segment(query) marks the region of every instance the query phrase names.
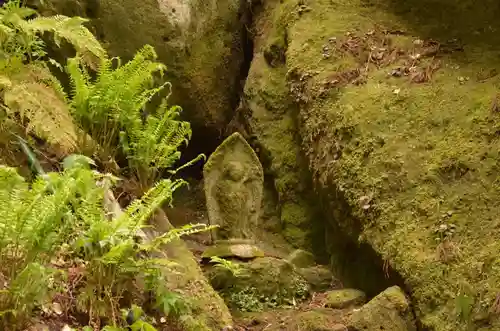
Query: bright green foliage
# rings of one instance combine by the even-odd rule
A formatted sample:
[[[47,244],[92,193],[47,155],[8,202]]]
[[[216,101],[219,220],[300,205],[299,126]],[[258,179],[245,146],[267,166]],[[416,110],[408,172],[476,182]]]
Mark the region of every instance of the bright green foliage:
[[[100,147],[100,158],[107,162],[121,156],[127,158],[129,167],[135,174],[142,188],[149,187],[157,178],[159,171],[171,167],[180,157],[179,147],[191,138],[190,124],[177,119],[181,109],[176,106],[168,107],[165,100],[154,114],[146,114],[145,108],[154,96],[163,90],[170,83],[165,83],[159,86],[154,86],[155,74],[162,74],[165,69],[164,65],[155,61],[157,55],[151,46],[145,46],[135,55],[134,59],[121,66],[119,58],[117,69],[112,69],[114,59],[107,59],[102,62],[96,79],[92,80],[81,58],[75,58],[68,61],[67,71],[70,75],[72,86],[72,111],[75,119]],[[123,149],[115,148],[119,144]]]
[[[74,46],[77,52],[83,56],[86,60],[92,63],[97,59],[105,56],[105,51],[89,30],[82,25],[88,20],[78,17],[71,18],[60,15],[53,17],[37,17],[31,18],[37,14],[33,9],[22,6],[21,0],[12,0],[3,5],[0,9],[0,40],[2,57],[6,57],[22,55],[31,60],[39,58],[46,55],[44,42],[41,38],[41,34],[48,32],[52,33],[55,42],[58,46],[63,40]]]
[[[74,124],[69,112],[69,108],[61,85],[48,69],[47,64],[42,61],[46,54],[44,42],[40,36],[50,34],[58,47],[64,41],[74,47],[79,55],[93,68],[107,54],[96,39],[84,25],[87,20],[77,17],[71,18],[59,15],[52,17],[36,17],[37,13],[32,9],[22,6],[20,0],[12,0],[0,7],[0,84],[1,96],[5,105],[3,109],[9,117],[32,133],[47,140],[59,152],[63,154],[75,151],[76,145],[77,128]]]
[[[126,296],[136,297],[137,284],[146,284],[140,292],[149,291],[155,293],[157,304],[167,314],[174,314],[183,307],[178,298],[176,303],[162,278],[162,271],[169,266],[169,262],[160,258],[154,258],[150,253],[157,251],[159,247],[185,234],[207,230],[203,225],[189,226],[169,232],[148,242],[138,239],[146,221],[154,210],[162,204],[171,201],[173,191],[181,185],[182,181],[162,180],[139,200],[134,201],[120,216],[109,220],[104,211],[104,183],[111,178],[91,170],[82,162],[73,162],[74,167],[70,167],[61,173],[51,173],[39,177],[30,185],[11,168],[0,166],[0,234],[0,278],[2,282],[0,293],[0,324],[11,326],[23,321],[34,308],[48,301],[53,293],[64,284],[62,274],[53,263],[54,256],[66,261],[81,261],[83,286],[73,289],[79,309],[90,314],[91,320],[98,320],[103,316],[117,316],[117,299]]]
[[[241,267],[241,265],[232,261],[228,260],[216,256],[212,256],[214,257],[211,257],[211,262],[215,264],[215,267],[221,268],[229,271],[233,276],[237,277],[243,273],[244,271]]]

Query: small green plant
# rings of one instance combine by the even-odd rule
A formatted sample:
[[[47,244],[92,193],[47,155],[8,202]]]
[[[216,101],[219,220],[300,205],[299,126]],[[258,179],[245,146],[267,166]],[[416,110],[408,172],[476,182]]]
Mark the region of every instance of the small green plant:
[[[261,300],[256,289],[252,287],[247,287],[237,291],[231,291],[226,295],[226,299],[231,306],[236,309],[243,312],[257,312],[261,311],[265,308],[265,304]]]
[[[244,270],[241,267],[241,265],[232,261],[215,256],[211,258],[211,262],[214,263],[215,267],[227,270],[233,275],[237,277],[241,276]]]

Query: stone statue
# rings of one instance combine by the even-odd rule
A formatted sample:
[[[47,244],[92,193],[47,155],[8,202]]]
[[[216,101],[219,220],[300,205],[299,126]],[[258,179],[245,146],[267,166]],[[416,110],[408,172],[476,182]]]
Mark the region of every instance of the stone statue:
[[[214,231],[213,240],[222,239],[252,239],[254,231],[257,227],[261,205],[263,186],[263,171],[262,166],[256,154],[243,137],[238,133],[234,133],[229,137],[212,153],[204,167],[204,186],[209,219],[211,225],[219,225],[218,229]]]

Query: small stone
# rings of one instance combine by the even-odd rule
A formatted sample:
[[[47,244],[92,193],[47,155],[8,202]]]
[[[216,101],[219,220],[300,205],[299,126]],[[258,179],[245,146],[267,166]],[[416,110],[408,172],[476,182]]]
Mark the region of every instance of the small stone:
[[[325,53],[321,56],[323,56],[323,59],[329,59],[330,58],[330,54]]]
[[[417,39],[413,41],[413,44],[417,46],[421,45],[423,44],[423,40],[419,39]]]
[[[66,324],[61,330],[62,331],[73,331],[74,329],[70,327],[70,326]]]
[[[390,76],[397,77],[401,77],[403,74],[403,72],[401,68],[396,68],[392,70],[389,74]]]
[[[165,324],[167,321],[165,317],[161,317],[160,319],[160,323],[163,324]]]
[[[61,305],[59,303],[55,302],[52,305],[52,311],[58,315],[62,315],[63,311]]]
[[[329,42],[332,43],[336,42],[337,40],[337,38],[335,37],[331,37],[330,39],[329,37]]]
[[[340,289],[336,290],[327,292],[327,300],[325,306],[329,308],[340,309],[363,304],[366,300],[366,296],[364,292],[356,289]]]

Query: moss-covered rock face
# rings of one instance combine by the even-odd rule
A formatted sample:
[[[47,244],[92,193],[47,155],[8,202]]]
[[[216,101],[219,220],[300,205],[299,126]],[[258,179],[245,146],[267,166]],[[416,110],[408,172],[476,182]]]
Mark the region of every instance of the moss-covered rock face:
[[[298,249],[293,252],[290,255],[287,259],[291,264],[299,268],[305,268],[314,266],[316,264],[315,261],[314,255],[309,252],[299,249]]]
[[[287,68],[284,62],[284,56],[286,49],[285,31],[279,14],[283,11],[279,7],[279,1],[264,1],[259,15],[256,15],[254,38],[254,56],[245,86],[241,112],[244,116],[244,121],[248,136],[253,138],[250,142],[255,145],[266,171],[266,176],[271,182],[278,195],[281,226],[281,232],[288,242],[297,247],[303,247],[317,251],[321,249],[323,240],[321,236],[313,239],[315,232],[314,224],[318,223],[319,217],[316,202],[309,193],[311,182],[307,169],[307,163],[301,152],[300,141],[296,119],[298,109],[288,91],[286,79]]]
[[[228,270],[221,268],[211,268],[208,272],[208,277],[213,287],[221,292],[230,306],[235,309],[245,311],[251,311],[260,310],[266,307],[272,307],[286,305],[290,305],[294,300],[300,301],[306,298],[309,294],[310,288],[307,282],[295,269],[291,264],[284,260],[268,257],[262,257],[247,263],[240,263],[241,270],[236,276]]]
[[[363,304],[366,300],[366,295],[362,291],[355,289],[351,289],[347,288],[345,289],[341,289],[330,291],[326,293],[327,298],[326,303],[326,307],[337,309],[341,309],[354,306]]]
[[[349,319],[348,325],[350,330],[358,331],[367,330],[405,331],[417,331],[410,308],[409,303],[401,289],[398,287],[391,287],[374,298],[360,309],[353,312]]]
[[[128,59],[146,43],[154,46],[159,55],[159,59],[167,65],[167,77],[173,84],[172,101],[183,106],[187,117],[197,126],[223,127],[229,120],[232,112],[236,106],[238,92],[241,83],[239,71],[244,57],[242,46],[247,1],[233,0],[190,0],[186,1],[172,0],[143,0],[139,1],[127,0],[50,0],[45,2],[44,12],[55,12],[71,15],[78,15],[91,18],[94,31],[112,55]]]
[[[273,165],[278,164],[276,186],[280,191],[280,184],[293,183],[290,187],[300,187],[296,169],[295,129],[299,127],[309,166],[334,230],[328,234],[341,233],[354,241],[360,239],[371,247],[405,279],[415,302],[415,310],[423,326],[441,331],[464,330],[468,327],[467,312],[484,313],[495,309],[500,275],[498,216],[500,195],[498,179],[500,141],[497,134],[499,121],[497,92],[500,81],[498,74],[500,52],[496,3],[486,1],[480,6],[469,0],[458,3],[450,0],[424,1],[358,0],[284,0],[264,16],[267,34],[260,43],[245,90],[252,113],[251,124],[259,140],[267,149]],[[490,318],[480,326],[486,330],[499,329],[498,316],[490,314]],[[284,223],[285,234],[296,240],[300,233]],[[465,308],[456,304],[463,295],[471,299]],[[292,207],[285,207],[285,216],[301,215],[299,208],[289,213]],[[463,24],[451,17],[470,17]],[[296,195],[288,200],[293,204],[302,201]],[[288,197],[287,190],[282,190],[284,207]],[[288,109],[296,109],[299,116],[295,117]],[[283,84],[283,75],[289,80]]]

